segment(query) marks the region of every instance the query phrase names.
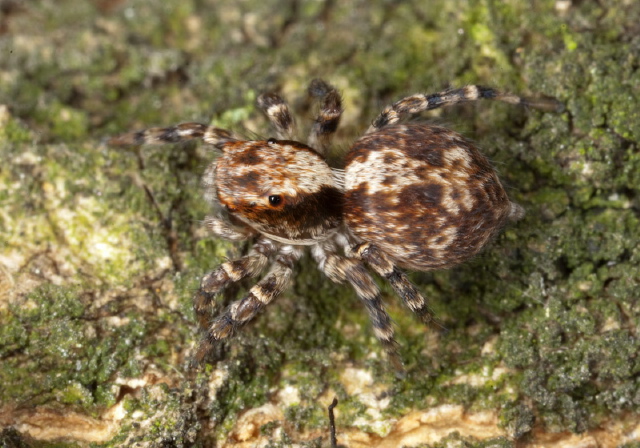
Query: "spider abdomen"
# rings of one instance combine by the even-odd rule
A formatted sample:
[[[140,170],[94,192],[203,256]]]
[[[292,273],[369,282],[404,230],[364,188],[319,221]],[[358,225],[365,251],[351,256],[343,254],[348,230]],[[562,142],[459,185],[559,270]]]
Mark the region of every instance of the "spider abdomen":
[[[474,145],[455,132],[444,128],[425,124],[406,124],[389,126],[364,136],[353,144],[347,156],[345,171],[345,201],[344,216],[348,227],[360,239],[375,244],[402,266],[417,270],[426,270],[446,268],[456,265],[476,255],[499,231],[509,218],[517,218],[521,213],[520,207],[510,202],[492,166]]]

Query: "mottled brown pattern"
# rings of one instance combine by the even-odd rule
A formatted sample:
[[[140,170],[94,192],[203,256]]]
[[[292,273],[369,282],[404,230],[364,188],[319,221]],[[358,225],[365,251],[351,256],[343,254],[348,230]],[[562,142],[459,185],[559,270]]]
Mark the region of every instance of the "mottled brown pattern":
[[[454,132],[443,128],[422,124],[391,126],[363,137],[354,144],[347,157],[345,172],[349,183],[345,196],[345,219],[349,228],[361,239],[375,244],[401,266],[419,270],[427,270],[451,267],[477,254],[505,223],[510,209],[510,203],[503,188],[488,161],[473,145]],[[413,177],[405,184],[384,182],[385,188],[381,190],[371,187],[372,177],[381,173],[385,180],[395,172],[393,166],[412,166],[412,172],[406,174],[405,178]],[[394,149],[394,165],[384,166],[373,161],[372,153]],[[389,155],[381,159],[389,161]],[[360,172],[355,173],[356,164]]]
[[[263,159],[260,155],[259,150],[255,150],[253,151],[245,151],[238,155],[236,159],[237,163],[244,165],[259,165],[264,163]]]

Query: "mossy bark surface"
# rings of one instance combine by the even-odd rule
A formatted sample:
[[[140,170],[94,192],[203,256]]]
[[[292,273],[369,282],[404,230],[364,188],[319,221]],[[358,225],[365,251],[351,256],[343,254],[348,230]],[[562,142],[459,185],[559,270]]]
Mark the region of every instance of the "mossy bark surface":
[[[640,324],[640,3],[632,1],[592,2],[540,1],[333,1],[95,0],[91,2],[0,0],[0,391],[0,445],[9,447],[94,446],[322,446],[328,443],[326,406],[337,396],[338,440],[348,446],[510,446],[592,438],[603,446],[632,445],[640,401],[638,328]],[[197,144],[119,149],[105,145],[106,138],[128,131],[189,121],[210,123],[248,136],[269,137],[270,130],[254,103],[259,92],[278,91],[289,100],[303,132],[310,126],[315,109],[305,90],[310,80],[321,76],[342,90],[345,111],[331,162],[336,164],[383,106],[409,94],[472,84],[488,85],[530,96],[548,95],[564,103],[563,113],[549,113],[483,101],[421,116],[453,128],[477,142],[497,168],[511,198],[527,210],[525,219],[509,227],[481,256],[451,271],[410,274],[448,331],[424,328],[381,281],[387,306],[394,319],[407,376],[396,378],[373,335],[364,309],[348,286],[331,284],[305,256],[288,291],[236,337],[219,345],[209,366],[195,368],[188,365],[199,337],[190,301],[202,275],[228,257],[238,257],[247,247],[210,238],[200,224],[210,210],[202,198],[200,176],[216,151]],[[244,292],[251,282],[230,289],[219,306]],[[450,421],[450,430],[435,434],[438,417]],[[619,435],[606,441],[602,433]]]

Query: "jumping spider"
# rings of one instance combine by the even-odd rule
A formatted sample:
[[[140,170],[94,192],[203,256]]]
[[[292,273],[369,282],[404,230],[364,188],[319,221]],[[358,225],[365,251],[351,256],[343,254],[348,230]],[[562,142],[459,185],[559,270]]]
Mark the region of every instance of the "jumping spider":
[[[523,208],[510,201],[492,166],[473,144],[454,131],[425,123],[399,124],[403,116],[463,102],[488,99],[555,110],[559,105],[552,101],[535,102],[490,88],[473,85],[432,94],[411,95],[385,108],[349,150],[343,170],[329,167],[324,158],[342,114],[340,93],[323,80],[313,80],[308,93],[320,101],[320,109],[313,125],[306,145],[295,140],[295,125],[287,103],[273,92],[259,96],[257,103],[275,127],[276,138],[259,141],[247,141],[236,138],[228,131],[196,123],[186,123],[167,128],[153,128],[116,137],[109,141],[115,145],[131,145],[175,143],[198,139],[218,149],[221,155],[206,169],[203,180],[206,199],[222,210],[219,214],[205,218],[205,226],[215,235],[233,241],[253,239],[254,243],[247,256],[224,263],[204,276],[194,299],[195,312],[206,335],[197,356],[201,360],[216,341],[227,338],[282,293],[291,278],[294,266],[308,246],[319,268],[334,282],[351,284],[368,311],[374,332],[397,370],[402,370],[391,320],[384,307],[379,290],[365,265],[387,281],[408,307],[427,324],[435,320],[426,300],[399,268],[423,271],[450,268],[476,255],[507,223],[523,217]],[[225,287],[246,277],[256,277],[268,266],[270,270],[243,298],[234,302],[219,316],[211,318],[212,301]]]

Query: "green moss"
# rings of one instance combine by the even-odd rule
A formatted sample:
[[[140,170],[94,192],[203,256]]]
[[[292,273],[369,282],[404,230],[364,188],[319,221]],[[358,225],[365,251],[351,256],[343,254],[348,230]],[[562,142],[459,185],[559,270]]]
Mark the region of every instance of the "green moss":
[[[3,315],[3,326],[7,331],[3,332],[2,354],[20,353],[9,358],[0,370],[3,383],[10,387],[3,388],[3,401],[29,400],[33,403],[59,402],[77,405],[90,409],[112,403],[115,398],[108,383],[124,359],[129,357],[138,341],[129,339],[121,341],[117,338],[124,335],[130,339],[137,332],[127,325],[117,329],[103,327],[99,339],[86,318],[86,305],[79,290],[45,286],[27,297],[21,307],[15,306]]]
[[[0,106],[0,145],[4,146],[10,144],[18,144],[30,142],[33,138],[32,134],[27,127],[21,124],[11,116],[8,110]]]

